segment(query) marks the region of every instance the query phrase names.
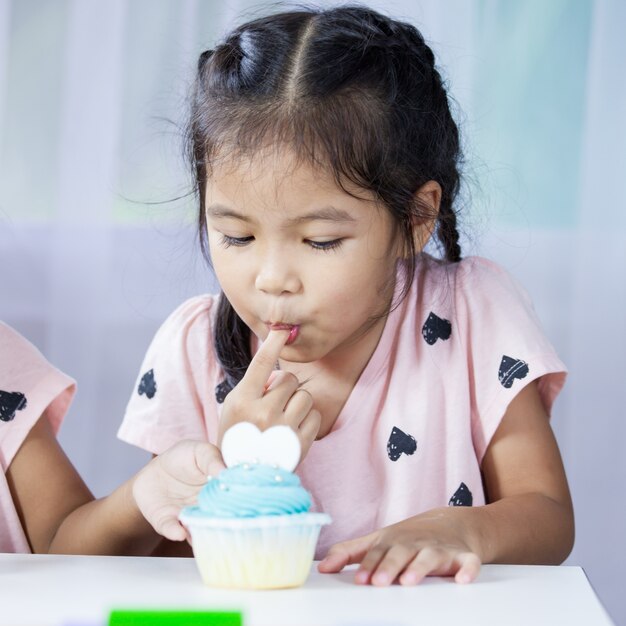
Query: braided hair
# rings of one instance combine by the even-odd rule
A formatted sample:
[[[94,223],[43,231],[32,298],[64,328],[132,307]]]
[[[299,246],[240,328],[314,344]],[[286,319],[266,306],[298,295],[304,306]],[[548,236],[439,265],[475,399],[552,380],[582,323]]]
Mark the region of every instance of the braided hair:
[[[218,158],[235,158],[253,154],[263,147],[288,147],[297,157],[330,173],[340,187],[350,194],[348,182],[371,192],[390,212],[406,245],[410,281],[414,275],[416,249],[413,237],[414,226],[436,220],[435,234],[442,247],[444,260],[453,264],[461,258],[454,202],[459,189],[461,155],[458,128],[451,114],[447,93],[430,48],[416,27],[390,18],[365,7],[345,6],[322,10],[295,10],[260,18],[237,27],[218,46],[201,54],[191,96],[186,146],[199,206],[198,227],[202,251],[208,260],[204,190]],[[221,397],[241,379],[251,360],[250,331],[222,292],[219,302],[214,331],[215,350],[226,377]],[[415,194],[423,184],[434,179],[443,190],[438,214]],[[409,281],[402,291],[403,298],[411,286]]]

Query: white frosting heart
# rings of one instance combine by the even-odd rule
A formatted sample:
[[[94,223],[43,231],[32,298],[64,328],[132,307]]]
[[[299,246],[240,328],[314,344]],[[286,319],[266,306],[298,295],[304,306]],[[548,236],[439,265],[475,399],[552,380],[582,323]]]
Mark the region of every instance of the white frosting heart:
[[[240,422],[228,429],[222,439],[221,450],[224,463],[228,468],[243,463],[256,463],[280,467],[288,471],[293,471],[300,460],[301,448],[298,436],[291,428],[285,425],[279,425],[271,427],[264,431],[260,431],[255,425],[249,422]]]

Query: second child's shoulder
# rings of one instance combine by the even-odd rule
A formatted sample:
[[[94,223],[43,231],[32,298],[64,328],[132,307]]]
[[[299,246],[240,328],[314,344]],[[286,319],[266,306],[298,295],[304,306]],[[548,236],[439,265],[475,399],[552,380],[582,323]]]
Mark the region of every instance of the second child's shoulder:
[[[0,351],[0,369],[5,369],[14,370],[16,362],[22,363],[25,369],[28,362],[28,368],[41,367],[51,367],[46,359],[36,346],[17,331],[7,324],[0,320],[0,345],[2,349]]]
[[[26,350],[36,350],[32,344],[19,333],[7,324],[0,320],[0,344],[6,348],[10,346],[12,348],[17,347]]]

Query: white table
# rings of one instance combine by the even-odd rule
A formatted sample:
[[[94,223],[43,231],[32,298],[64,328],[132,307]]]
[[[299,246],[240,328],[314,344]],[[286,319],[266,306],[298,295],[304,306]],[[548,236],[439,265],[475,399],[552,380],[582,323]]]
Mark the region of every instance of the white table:
[[[73,625],[106,626],[111,608],[207,610],[242,610],[244,615],[244,626],[402,626],[429,625],[498,626],[533,625],[600,626],[612,624],[580,567],[567,567],[484,565],[478,581],[469,585],[457,585],[451,579],[430,578],[417,587],[394,586],[383,588],[353,585],[351,570],[334,575],[320,575],[314,567],[306,584],[298,589],[248,592],[213,589],[203,586],[193,559],[0,554],[0,626],[56,626]]]

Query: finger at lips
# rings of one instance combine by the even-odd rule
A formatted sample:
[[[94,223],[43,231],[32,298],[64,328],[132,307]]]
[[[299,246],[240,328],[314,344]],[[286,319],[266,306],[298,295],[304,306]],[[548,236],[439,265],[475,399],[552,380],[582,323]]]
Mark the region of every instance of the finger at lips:
[[[252,396],[259,398],[263,396],[269,378],[274,370],[280,354],[289,336],[289,330],[285,329],[279,330],[270,330],[269,334],[252,359],[246,373],[238,386],[242,392],[245,392]]]

